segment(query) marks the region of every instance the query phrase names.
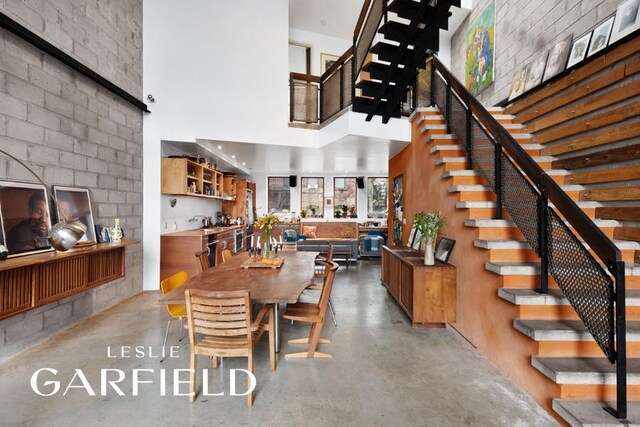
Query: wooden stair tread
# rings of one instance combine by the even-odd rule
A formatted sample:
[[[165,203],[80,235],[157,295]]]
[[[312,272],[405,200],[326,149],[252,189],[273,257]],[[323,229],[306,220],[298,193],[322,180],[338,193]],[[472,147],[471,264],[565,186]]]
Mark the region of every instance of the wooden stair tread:
[[[500,275],[540,275],[540,262],[514,262],[492,261],[487,261],[485,264],[485,268],[490,271]],[[640,276],[640,264],[627,262],[625,265],[625,276]]]
[[[557,384],[615,384],[616,376],[616,365],[610,363],[605,357],[546,357],[532,356],[532,365],[546,376],[552,380]],[[627,358],[627,379],[629,385],[640,385],[640,358]]]
[[[583,400],[577,401],[554,398],[552,404],[552,408],[557,413],[572,426],[593,427],[620,427],[624,425],[619,421],[610,413],[603,408],[616,409],[616,402],[608,402],[592,400]],[[629,401],[627,416],[628,425],[640,425],[640,402]]]
[[[593,337],[581,320],[542,320],[520,319],[514,319],[513,324],[514,328],[535,341],[594,341]],[[640,321],[627,320],[626,325],[626,333],[627,341],[640,342]]]
[[[499,297],[513,304],[518,305],[544,306],[547,305],[568,305],[569,303],[560,289],[550,288],[548,294],[541,294],[534,289],[524,288],[501,288],[497,290]],[[640,289],[627,289],[625,298],[627,306],[640,306]]]

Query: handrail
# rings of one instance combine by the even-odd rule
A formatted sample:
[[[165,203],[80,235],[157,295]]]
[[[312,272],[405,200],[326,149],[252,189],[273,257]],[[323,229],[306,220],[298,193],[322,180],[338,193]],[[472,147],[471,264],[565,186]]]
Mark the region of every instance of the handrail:
[[[301,73],[294,72],[290,72],[290,79],[293,80],[304,81],[312,83],[319,83],[322,77],[313,75]]]
[[[615,245],[593,222],[560,187],[526,152],[507,131],[487,110],[477,99],[470,94],[462,83],[454,76],[446,68],[437,58],[432,56],[430,59],[439,73],[452,88],[456,94],[472,111],[491,134],[499,138],[503,147],[515,162],[536,185],[544,187],[548,197],[584,240],[605,263],[610,270],[616,268],[616,262],[621,260],[621,253]]]
[[[354,38],[358,38],[360,32],[370,8],[371,0],[365,0],[365,1],[362,8],[357,22],[354,31]]]
[[[353,46],[351,46],[323,73],[321,77],[321,81],[325,81],[329,77],[352,56],[353,52]]]

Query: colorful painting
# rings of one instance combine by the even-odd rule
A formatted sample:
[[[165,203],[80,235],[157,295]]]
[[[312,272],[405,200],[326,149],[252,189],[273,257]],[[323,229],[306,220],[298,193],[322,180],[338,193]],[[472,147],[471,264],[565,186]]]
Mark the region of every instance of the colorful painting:
[[[495,52],[495,1],[492,1],[487,7],[475,20],[471,25],[466,34],[465,41],[466,51],[465,82],[467,89],[474,95],[478,94],[494,82]]]
[[[393,241],[396,246],[402,246],[403,244],[402,240],[403,226],[403,176],[399,175],[393,179]]]

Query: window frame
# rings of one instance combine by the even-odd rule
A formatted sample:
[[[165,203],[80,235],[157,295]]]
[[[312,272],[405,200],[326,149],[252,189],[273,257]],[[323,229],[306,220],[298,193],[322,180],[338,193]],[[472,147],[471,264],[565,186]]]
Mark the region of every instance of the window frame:
[[[303,204],[303,190],[305,187],[303,184],[303,180],[310,179],[316,179],[322,181],[322,195],[320,207],[320,212],[316,214],[313,218],[324,218],[325,189],[324,177],[314,176],[306,176],[300,178],[300,213],[302,213],[302,210],[307,208]]]
[[[388,217],[389,195],[389,190],[390,186],[389,177],[387,176],[370,176],[368,177],[367,178],[367,220],[371,219],[375,220],[380,218],[370,217],[369,214],[369,196],[368,189],[370,185],[368,180],[375,179],[385,179],[387,183],[387,199],[386,197],[387,205],[387,219]]]
[[[267,179],[267,189],[266,193],[267,199],[267,213],[271,213],[272,212],[272,208],[270,205],[270,197],[269,197],[271,189],[270,188],[270,182],[272,178],[281,179],[285,180],[285,182],[288,182],[289,178],[289,176],[268,176]],[[291,186],[288,186],[289,196],[289,206],[287,210],[291,213],[291,193],[290,195]],[[275,213],[282,213],[282,211],[275,211]]]
[[[355,184],[355,207],[356,209],[355,214],[356,214],[355,218],[357,218],[358,212],[358,196],[357,177],[346,176],[346,177],[341,176],[339,177],[334,177],[333,180],[333,216],[335,219],[335,212],[337,203],[336,192],[336,179],[353,179]],[[350,217],[353,218],[355,217]]]

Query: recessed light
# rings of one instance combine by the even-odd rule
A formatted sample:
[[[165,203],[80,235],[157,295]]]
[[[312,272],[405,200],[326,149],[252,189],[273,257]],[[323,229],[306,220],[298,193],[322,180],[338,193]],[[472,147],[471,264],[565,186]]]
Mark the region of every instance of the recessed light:
[[[217,149],[222,149],[222,146],[220,145],[216,146],[219,148]]]
[[[245,166],[246,164],[246,162],[242,162],[242,165]]]
[[[231,159],[235,159],[235,155],[230,156],[233,158]]]

